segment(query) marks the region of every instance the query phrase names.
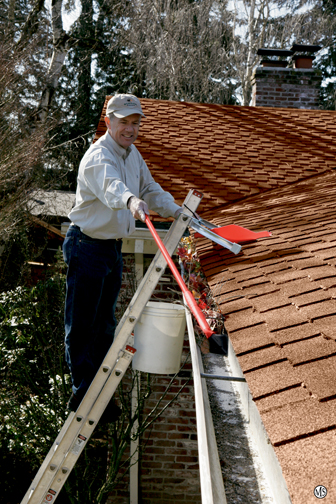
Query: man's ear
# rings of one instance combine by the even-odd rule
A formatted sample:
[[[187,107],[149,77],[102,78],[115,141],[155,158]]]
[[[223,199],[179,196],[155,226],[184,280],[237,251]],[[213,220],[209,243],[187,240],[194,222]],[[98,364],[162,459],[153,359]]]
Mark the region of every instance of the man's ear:
[[[111,129],[110,128],[111,123],[110,120],[106,115],[105,118],[104,118],[107,129]]]

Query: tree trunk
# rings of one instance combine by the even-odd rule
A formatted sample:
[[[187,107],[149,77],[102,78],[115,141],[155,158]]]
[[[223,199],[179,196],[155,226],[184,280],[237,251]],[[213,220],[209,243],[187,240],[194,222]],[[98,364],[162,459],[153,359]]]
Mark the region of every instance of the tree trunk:
[[[62,18],[62,6],[63,0],[52,0],[51,11],[51,22],[53,37],[53,51],[46,78],[46,85],[42,93],[42,95],[38,110],[38,117],[39,121],[44,122],[46,121],[53,96],[59,80],[65,58],[67,54],[67,48],[69,37],[63,29]]]
[[[76,56],[78,67],[78,96],[80,96],[80,101],[78,104],[77,117],[77,121],[80,133],[85,133],[91,121],[91,101],[92,85],[91,68],[93,51],[94,39],[93,10],[93,4],[92,0],[82,0],[82,12],[79,20],[79,38],[81,41],[76,50],[77,52]]]

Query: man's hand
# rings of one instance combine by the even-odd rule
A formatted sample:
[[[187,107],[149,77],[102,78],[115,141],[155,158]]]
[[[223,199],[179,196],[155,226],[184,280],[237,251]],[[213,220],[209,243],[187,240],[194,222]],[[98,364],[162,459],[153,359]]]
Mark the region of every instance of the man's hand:
[[[142,220],[140,221],[145,222],[145,215],[148,214],[149,216],[149,210],[147,205],[146,202],[134,196],[132,196],[128,201],[127,205],[131,212],[134,218],[137,219]]]

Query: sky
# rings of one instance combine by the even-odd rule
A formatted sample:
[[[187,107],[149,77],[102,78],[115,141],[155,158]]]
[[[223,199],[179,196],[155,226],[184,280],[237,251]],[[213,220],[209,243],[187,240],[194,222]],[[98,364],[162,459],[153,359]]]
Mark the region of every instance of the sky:
[[[67,31],[71,28],[72,24],[76,21],[80,14],[81,10],[81,5],[79,0],[75,0],[75,7],[70,12],[65,10],[64,6],[64,2],[63,5],[62,12],[63,28],[66,32]],[[49,9],[51,12],[51,0],[46,0],[46,5]]]
[[[81,5],[79,1],[80,0],[75,0],[75,8],[69,12],[67,12],[64,8],[64,3],[63,6],[62,14],[63,24],[63,28],[66,32],[67,31],[71,28],[72,24],[76,21],[79,16],[81,12]]]

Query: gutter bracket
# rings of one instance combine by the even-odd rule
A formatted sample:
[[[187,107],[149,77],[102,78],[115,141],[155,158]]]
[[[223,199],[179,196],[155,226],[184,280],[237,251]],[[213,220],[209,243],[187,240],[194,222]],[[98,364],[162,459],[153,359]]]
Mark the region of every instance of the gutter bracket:
[[[200,376],[203,378],[208,379],[223,380],[228,381],[232,381],[245,382],[246,384],[246,379],[241,377],[237,377],[220,375],[216,375],[204,373],[200,373]]]

